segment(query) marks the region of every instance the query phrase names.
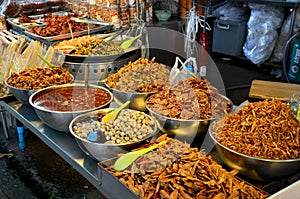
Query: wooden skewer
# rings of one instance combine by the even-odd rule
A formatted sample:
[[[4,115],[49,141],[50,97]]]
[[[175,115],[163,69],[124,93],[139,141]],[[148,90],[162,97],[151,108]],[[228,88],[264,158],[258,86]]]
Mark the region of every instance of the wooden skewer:
[[[70,30],[70,32],[72,39],[74,39],[71,25],[69,22],[67,22]]]

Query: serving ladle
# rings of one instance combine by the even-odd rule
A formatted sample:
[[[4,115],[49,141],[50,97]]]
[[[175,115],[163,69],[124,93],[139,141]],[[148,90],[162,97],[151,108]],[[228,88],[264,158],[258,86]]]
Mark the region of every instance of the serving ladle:
[[[140,34],[130,39],[125,41],[120,45],[122,49],[123,48],[125,50],[127,50],[134,42],[136,40],[142,36],[142,34]]]
[[[111,112],[107,114],[103,117],[101,121],[106,122],[114,121],[117,116],[122,109],[124,109],[128,104],[129,106],[130,101],[128,101],[126,102],[119,107],[117,108]]]

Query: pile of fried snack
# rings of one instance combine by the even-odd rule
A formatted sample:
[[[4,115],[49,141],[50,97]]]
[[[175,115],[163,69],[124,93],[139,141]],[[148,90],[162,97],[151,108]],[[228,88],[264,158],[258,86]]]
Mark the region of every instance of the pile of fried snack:
[[[180,198],[188,199],[221,198],[266,198],[268,194],[243,181],[236,177],[237,170],[228,171],[223,168],[209,156],[197,148],[192,148],[187,144],[175,139],[169,138],[165,135],[161,135],[155,142],[160,142],[167,139],[167,144],[158,148],[158,149],[142,156],[134,162],[131,167],[123,171],[115,171],[112,166],[98,163],[105,168],[115,176],[134,193],[141,198],[146,199],[154,198],[158,199],[163,198],[175,199]]]

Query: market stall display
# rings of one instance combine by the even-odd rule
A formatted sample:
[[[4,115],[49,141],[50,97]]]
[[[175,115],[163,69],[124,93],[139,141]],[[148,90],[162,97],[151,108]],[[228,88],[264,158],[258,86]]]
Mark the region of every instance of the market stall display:
[[[272,99],[259,102],[248,103],[232,114],[227,115],[225,118],[217,120],[211,124],[209,131],[210,136],[216,143],[216,148],[221,158],[230,168],[239,170],[241,174],[251,179],[264,181],[277,179],[289,176],[299,171],[300,165],[300,156],[299,149],[300,145],[299,134],[300,129],[299,122],[293,114],[289,105],[279,100]]]
[[[116,102],[120,104],[124,103],[129,100],[131,101],[130,108],[143,111],[146,111],[145,102],[148,96],[159,91],[160,90],[169,83],[169,75],[170,71],[168,67],[162,64],[155,62],[155,58],[149,60],[146,58],[140,58],[134,62],[130,62],[119,70],[117,73],[109,75],[104,81],[108,87],[112,90],[115,97]]]
[[[28,7],[22,5],[23,14],[7,19],[13,27],[23,31],[32,41],[28,42],[11,35],[15,45],[7,46],[11,40],[7,37],[1,41],[9,55],[3,71],[1,67],[2,77],[9,77],[5,82],[7,87],[14,89],[19,93],[23,90],[33,92],[26,95],[28,105],[33,106],[32,113],[26,107],[18,104],[8,108],[13,114],[20,115],[22,121],[32,127],[34,131],[50,131],[41,136],[63,132],[75,140],[79,149],[92,158],[92,166],[86,162],[82,164],[76,155],[71,157],[77,162],[85,175],[91,177],[93,182],[102,190],[109,192],[114,190],[106,190],[105,184],[113,185],[135,198],[180,198],[242,197],[267,198],[268,194],[235,176],[246,175],[249,179],[270,181],[278,178],[274,173],[280,174],[279,178],[291,175],[300,167],[298,151],[281,149],[280,144],[287,143],[289,147],[299,149],[299,136],[293,134],[292,130],[281,139],[276,140],[276,135],[263,132],[258,133],[272,138],[268,144],[274,144],[276,150],[266,154],[273,155],[280,150],[288,158],[275,160],[263,157],[254,157],[250,154],[241,155],[228,146],[224,147],[222,141],[208,129],[216,145],[217,154],[230,167],[225,170],[212,158],[197,148],[190,148],[196,139],[198,148],[200,138],[207,133],[208,126],[231,118],[230,127],[241,125],[255,135],[251,125],[259,122],[250,122],[254,118],[264,120],[259,116],[266,116],[260,113],[252,115],[250,119],[246,118],[254,112],[247,110],[248,116],[241,121],[237,121],[228,114],[233,108],[231,100],[223,95],[205,79],[191,78],[171,86],[169,84],[170,69],[163,64],[157,63],[155,59],[137,58],[137,52],[143,44],[139,39],[127,52],[119,46],[122,41],[132,38],[119,36],[112,43],[106,35],[89,35],[98,31],[107,30],[121,18],[130,21],[130,16],[123,14],[135,9],[131,7],[118,7],[129,2],[122,1],[96,2],[97,5],[90,6],[87,2],[77,1],[73,4],[76,15],[61,13],[43,15],[45,2],[41,1],[34,6],[35,12],[41,11],[39,16],[24,15],[24,11],[33,11]],[[152,146],[163,140],[168,143],[138,158],[127,170],[117,172],[113,167],[115,160],[124,153]],[[107,26],[92,26],[78,22],[71,17],[76,17],[81,11],[99,17],[107,17]],[[106,123],[100,119],[112,110],[107,108],[113,101],[120,105],[130,99],[129,109],[122,110],[114,121]],[[264,173],[248,173],[230,165],[242,163],[240,156],[249,159],[262,169]],[[57,59],[56,50],[59,50],[64,62],[63,67],[50,68],[34,63],[43,63],[37,56],[41,55],[51,62]],[[288,105],[284,111],[275,111],[270,108],[256,108],[260,110],[264,110],[276,119],[274,132],[287,119],[279,117],[287,113]],[[83,84],[67,84],[73,81],[87,80],[85,75],[80,73],[86,69],[90,70],[88,82],[105,83],[106,87]],[[60,5],[61,0],[49,0],[47,10],[54,9]],[[243,150],[252,148],[240,141],[229,144]],[[49,144],[55,149],[58,144],[64,157],[65,150],[57,138]],[[92,169],[86,170],[85,166],[99,169],[98,177]],[[53,69],[60,69],[59,76],[52,73]],[[159,130],[166,135],[156,139]],[[117,4],[117,9],[102,3]],[[50,45],[48,49],[35,39]],[[39,76],[32,75],[33,71],[40,71]],[[28,119],[21,114],[27,115],[26,111],[30,112]],[[294,123],[292,119],[288,117],[289,123]],[[97,166],[94,160],[100,161]],[[237,134],[235,137],[245,138]],[[92,13],[86,12],[93,8]],[[289,143],[288,138],[294,138]],[[259,152],[258,148],[251,150]],[[229,128],[230,133],[235,130]],[[245,165],[252,165],[245,161]],[[19,100],[18,94],[14,94]]]
[[[113,169],[113,161],[104,161],[99,163],[99,177],[104,184],[106,180],[104,176],[108,177],[108,172],[114,176],[114,182],[123,190],[125,195],[132,193],[132,198],[194,198],[207,198],[220,197],[229,198],[233,197],[242,198],[267,198],[268,194],[243,181],[236,177],[237,170],[228,172],[220,165],[202,151],[197,148],[192,148],[187,144],[177,140],[161,136],[152,144],[160,142],[165,139],[167,140],[167,144],[161,146],[156,150],[150,152],[140,157],[128,168],[123,171],[117,171]],[[148,147],[151,143],[144,146]]]
[[[137,146],[157,133],[157,127],[153,118],[143,112],[127,109],[122,110],[115,120],[107,123],[100,119],[104,116],[115,109],[109,108],[111,109],[102,109],[80,115],[75,118],[70,122],[69,129],[72,134],[75,138],[81,149],[88,154],[99,161],[106,160],[115,157],[120,153],[124,153],[132,147]]]
[[[34,107],[35,111],[41,120],[53,129],[64,132],[69,132],[69,124],[73,118],[80,114],[106,107],[110,104],[113,99],[113,96],[110,91],[100,86],[90,85],[87,87],[83,84],[74,83],[72,84],[68,84],[56,86],[49,87],[39,90],[31,95],[29,99],[30,105]]]

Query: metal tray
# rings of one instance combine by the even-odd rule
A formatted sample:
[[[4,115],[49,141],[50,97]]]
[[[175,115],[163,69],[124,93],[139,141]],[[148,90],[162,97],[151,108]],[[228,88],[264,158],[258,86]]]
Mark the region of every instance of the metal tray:
[[[37,22],[29,23],[19,23],[19,18],[21,17],[16,17],[18,18],[8,18],[7,21],[12,27],[12,29],[18,31],[18,32],[22,32],[32,27],[40,26],[44,24],[42,23],[35,23]],[[29,18],[37,18],[41,19],[43,17],[41,16],[29,16]]]
[[[142,46],[142,41],[138,39],[133,43],[131,47],[124,52],[122,53],[110,55],[93,56],[89,55],[78,55],[66,54],[66,61],[70,61],[78,63],[84,62],[87,63],[91,62],[94,63],[102,63],[115,61],[123,58],[124,57],[131,56],[131,55],[136,53],[136,51],[140,50]],[[124,38],[125,40],[133,38],[128,36]]]
[[[73,38],[71,33],[63,34],[58,35],[49,37],[43,37],[36,34],[32,33],[28,31],[30,29],[26,29],[24,32],[25,34],[33,39],[39,40],[39,41],[51,44],[52,43],[56,41],[67,39]],[[111,26],[110,24],[109,24],[105,26],[101,26],[91,29],[89,30],[91,31],[85,30],[83,31],[73,32],[73,35],[74,37],[86,35],[90,33],[91,34],[93,34],[102,31],[108,30]]]
[[[119,179],[117,178],[103,167],[101,164],[110,165],[112,165],[116,160],[116,158],[114,158],[98,163],[97,170],[97,172],[99,183],[102,188],[108,192],[104,194],[106,194],[110,197],[108,198],[121,199],[127,198],[134,199],[138,199],[140,198],[129,189],[129,188],[119,181]]]
[[[109,166],[113,165],[117,158],[111,158],[113,159],[108,159],[104,161],[100,162],[98,162],[97,167],[97,175],[99,183],[99,185],[104,189],[102,190],[106,190],[105,194],[107,194],[110,198],[119,199],[128,198],[133,199],[137,199],[141,198],[139,197],[135,194],[125,185],[116,177],[107,170],[101,165],[105,165]],[[243,179],[238,176],[235,177],[237,178],[245,183],[254,187],[259,190],[263,191],[264,192],[268,195],[270,196],[270,194],[258,186],[249,182],[248,181]]]

